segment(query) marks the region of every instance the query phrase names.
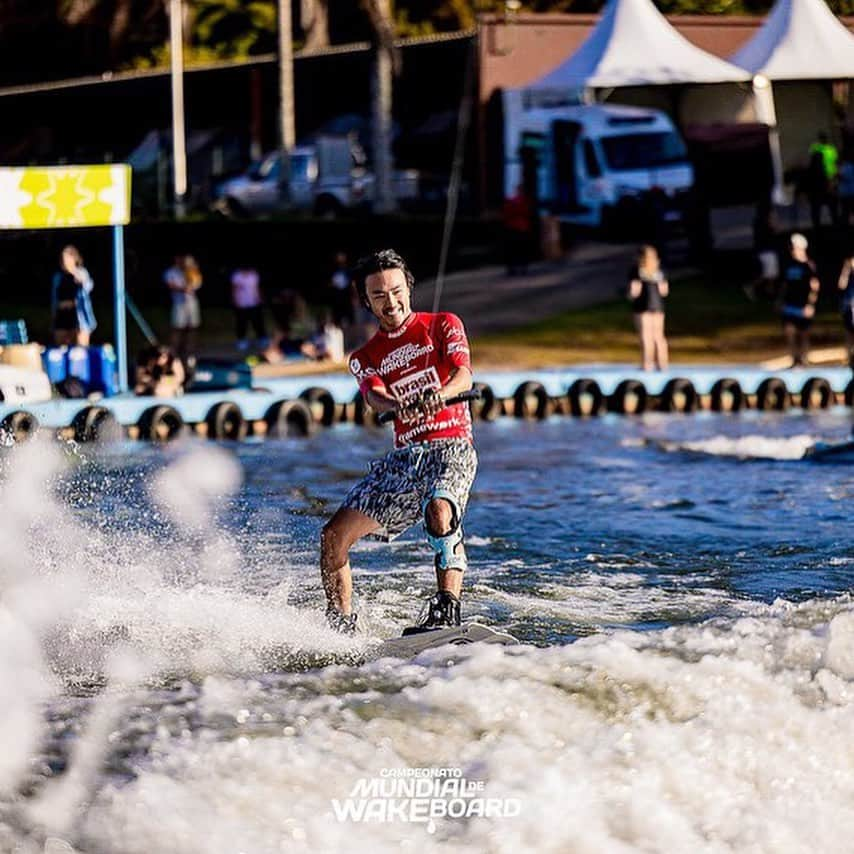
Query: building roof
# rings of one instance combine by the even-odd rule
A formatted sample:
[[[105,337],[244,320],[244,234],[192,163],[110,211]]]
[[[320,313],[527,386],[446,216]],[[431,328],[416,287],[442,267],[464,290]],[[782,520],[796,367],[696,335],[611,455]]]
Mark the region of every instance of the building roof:
[[[760,73],[773,80],[834,79],[854,78],[854,37],[839,19],[835,17],[823,0],[778,0],[765,22],[753,38],[730,58],[733,63],[753,74]]]
[[[675,30],[650,0],[610,0],[598,22],[582,45],[556,68],[530,85],[532,89],[568,90],[666,84],[739,82],[749,80],[751,75],[743,70],[696,47]]]

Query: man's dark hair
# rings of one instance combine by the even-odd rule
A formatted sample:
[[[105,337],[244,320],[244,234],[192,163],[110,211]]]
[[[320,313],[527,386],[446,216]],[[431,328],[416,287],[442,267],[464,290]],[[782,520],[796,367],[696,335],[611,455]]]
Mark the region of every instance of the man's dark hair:
[[[403,258],[393,249],[384,249],[365,256],[358,260],[352,270],[352,278],[354,282],[360,299],[365,305],[369,306],[366,290],[366,280],[369,276],[386,270],[395,269],[401,270],[404,274],[408,286],[411,291],[415,284],[414,277]]]

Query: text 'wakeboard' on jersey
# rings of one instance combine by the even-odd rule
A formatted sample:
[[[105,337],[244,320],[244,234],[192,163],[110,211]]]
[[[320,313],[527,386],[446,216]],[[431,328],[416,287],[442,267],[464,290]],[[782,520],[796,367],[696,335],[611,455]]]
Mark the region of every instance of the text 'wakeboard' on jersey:
[[[463,324],[456,314],[413,312],[400,328],[391,332],[380,330],[362,347],[351,355],[349,366],[364,396],[370,390],[386,390],[402,403],[428,388],[439,390],[447,383],[453,370],[460,367],[471,369],[470,349]],[[416,424],[405,424],[397,418],[394,422],[395,445],[400,448],[410,443],[462,437],[472,442],[472,428],[469,407],[465,402],[444,408],[434,416]]]

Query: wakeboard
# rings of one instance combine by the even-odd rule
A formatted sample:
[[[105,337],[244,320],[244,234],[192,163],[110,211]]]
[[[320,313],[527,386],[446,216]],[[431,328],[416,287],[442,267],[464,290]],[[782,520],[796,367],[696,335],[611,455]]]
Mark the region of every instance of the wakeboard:
[[[835,442],[817,442],[805,451],[803,459],[819,462],[854,462],[854,440],[844,440]]]
[[[485,643],[505,645],[515,645],[520,642],[508,633],[499,631],[483,624],[472,622],[457,627],[437,628],[386,640],[375,649],[372,657],[411,658],[426,650],[447,645],[461,646],[479,643]]]

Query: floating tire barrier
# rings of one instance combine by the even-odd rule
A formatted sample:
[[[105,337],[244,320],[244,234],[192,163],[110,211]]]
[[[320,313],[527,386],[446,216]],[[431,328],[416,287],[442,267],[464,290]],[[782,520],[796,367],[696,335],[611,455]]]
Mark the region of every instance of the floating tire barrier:
[[[737,412],[741,410],[744,404],[744,393],[737,380],[730,378],[722,378],[714,383],[710,396],[711,409],[716,412]]]
[[[352,404],[353,422],[360,426],[380,427],[381,425],[378,419],[379,414],[368,406],[360,392],[358,392],[353,399]]]
[[[306,437],[314,432],[316,426],[310,407],[302,400],[296,399],[288,401],[280,401],[272,405],[265,415],[265,421],[267,425],[267,435],[272,438]]]
[[[474,388],[480,392],[480,397],[469,402],[473,419],[478,420],[491,421],[499,414],[500,410],[498,402],[493,390],[489,385],[482,383],[474,383]]]
[[[629,415],[641,414],[646,410],[648,397],[647,391],[643,384],[636,380],[624,380],[617,387],[608,400],[610,411],[620,414]]]
[[[336,419],[337,409],[334,397],[328,390],[318,387],[311,387],[300,393],[299,398],[308,405],[315,423],[328,427],[333,425]]]
[[[235,403],[230,401],[223,401],[213,406],[205,417],[208,439],[217,440],[240,441],[246,437],[248,430],[248,425],[239,406]]]
[[[695,387],[689,380],[682,378],[674,378],[667,382],[660,396],[660,409],[665,412],[676,413],[691,413],[697,408],[698,396]]]
[[[595,416],[599,414],[603,405],[604,397],[600,387],[595,380],[582,378],[573,382],[567,393],[567,398],[571,414],[576,417]]]
[[[171,406],[164,405],[152,406],[143,412],[138,421],[139,438],[144,440],[158,443],[171,441],[180,436],[184,429],[184,421],[179,412]]]
[[[8,414],[0,423],[0,431],[17,443],[25,441],[33,436],[39,430],[39,422],[36,416],[24,410],[18,410]]]
[[[521,384],[515,391],[513,397],[513,415],[518,418],[530,418],[543,419],[547,417],[549,406],[549,397],[543,385],[537,382],[531,381]]]
[[[845,405],[850,407],[854,407],[854,378],[848,384],[845,390],[844,395],[844,399]]]
[[[805,410],[812,410],[825,409],[830,407],[834,401],[834,395],[831,387],[829,383],[826,379],[819,377],[812,377],[805,382],[800,394],[801,407]]]
[[[122,437],[123,429],[112,412],[104,407],[93,405],[83,409],[76,414],[71,424],[75,440],[80,443],[109,442],[116,441]]]
[[[756,404],[758,409],[764,411],[784,411],[788,408],[790,397],[788,390],[784,382],[778,378],[774,377],[770,377],[762,381],[759,386],[756,393]]]

